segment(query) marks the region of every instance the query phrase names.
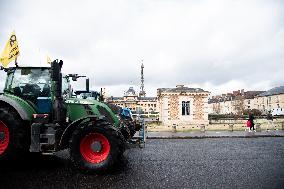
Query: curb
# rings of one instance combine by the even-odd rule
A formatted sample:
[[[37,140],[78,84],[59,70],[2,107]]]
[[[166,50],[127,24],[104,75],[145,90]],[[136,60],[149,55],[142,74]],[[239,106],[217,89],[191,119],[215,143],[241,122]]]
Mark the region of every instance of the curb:
[[[210,138],[208,139],[213,138],[254,138],[271,137],[284,137],[284,135],[253,135],[249,136],[160,136],[154,137],[156,136],[151,136],[149,137],[148,135],[147,139],[205,139]]]

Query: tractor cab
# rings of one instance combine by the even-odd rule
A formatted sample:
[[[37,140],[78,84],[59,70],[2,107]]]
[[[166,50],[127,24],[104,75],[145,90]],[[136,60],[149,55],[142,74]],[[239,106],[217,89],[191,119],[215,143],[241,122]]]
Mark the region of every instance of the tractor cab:
[[[14,68],[10,68],[7,72],[7,77],[4,92],[8,93],[25,100],[40,113],[51,113],[51,91],[50,68],[46,67],[16,67]]]
[[[5,86],[4,91],[26,99],[30,99],[34,101],[37,97],[49,97],[50,95],[50,69],[48,68],[43,68],[23,67],[16,67],[18,68],[13,68],[8,71],[7,81]]]

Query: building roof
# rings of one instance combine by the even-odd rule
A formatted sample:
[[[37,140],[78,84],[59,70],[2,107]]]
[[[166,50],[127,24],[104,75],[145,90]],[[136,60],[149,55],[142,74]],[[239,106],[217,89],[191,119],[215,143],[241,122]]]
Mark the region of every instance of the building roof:
[[[275,95],[284,94],[284,86],[278,86],[280,87],[276,87],[269,90],[258,95],[258,96],[263,97],[264,96],[268,96]]]
[[[138,100],[150,101],[154,101],[158,99],[155,97],[138,97]],[[107,99],[108,101],[119,100],[124,100],[124,97],[108,97]]]
[[[248,92],[244,92],[244,95],[245,99],[254,99],[254,97],[264,92],[265,91],[246,91]]]
[[[108,96],[107,100],[123,100],[123,97],[111,97],[113,96],[109,97]]]
[[[160,88],[156,89],[158,90],[158,92],[162,93],[160,92],[175,93],[187,93],[185,92],[194,93],[202,93],[204,92],[209,93],[209,92],[204,90],[200,88],[192,88],[186,87],[183,85],[177,85],[176,88]]]
[[[233,93],[229,93],[220,95],[212,96],[208,101],[208,103],[216,103],[220,102],[231,101],[235,100],[239,97],[242,97],[244,99],[254,99],[254,97],[259,95],[260,94],[264,92],[265,91],[245,91],[242,89],[243,90],[233,91]]]
[[[156,97],[140,97],[137,99],[141,100],[145,100],[149,101],[153,100],[153,101],[157,99]]]
[[[129,89],[125,92],[125,96],[137,96],[135,91],[133,87],[129,87]]]

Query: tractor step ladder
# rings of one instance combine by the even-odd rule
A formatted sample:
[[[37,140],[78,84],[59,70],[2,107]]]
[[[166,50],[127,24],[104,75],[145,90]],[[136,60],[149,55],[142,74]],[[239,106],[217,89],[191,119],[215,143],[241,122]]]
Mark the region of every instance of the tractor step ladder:
[[[134,136],[132,140],[129,141],[129,145],[131,149],[131,147],[135,147],[139,146],[141,148],[145,148],[146,144],[147,134],[147,127],[145,123],[145,120],[144,119],[140,119],[139,122],[141,124],[141,128],[138,132],[138,136],[136,135]]]

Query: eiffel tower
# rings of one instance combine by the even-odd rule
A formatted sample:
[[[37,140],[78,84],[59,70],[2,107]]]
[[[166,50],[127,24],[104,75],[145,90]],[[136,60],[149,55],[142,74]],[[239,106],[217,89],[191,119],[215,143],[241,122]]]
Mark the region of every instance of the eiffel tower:
[[[141,84],[140,88],[139,97],[145,97],[146,96],[146,92],[144,90],[144,66],[143,61],[142,59],[141,70]]]

